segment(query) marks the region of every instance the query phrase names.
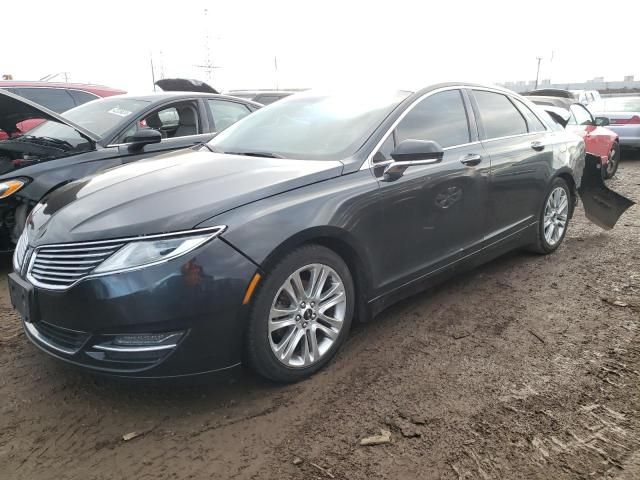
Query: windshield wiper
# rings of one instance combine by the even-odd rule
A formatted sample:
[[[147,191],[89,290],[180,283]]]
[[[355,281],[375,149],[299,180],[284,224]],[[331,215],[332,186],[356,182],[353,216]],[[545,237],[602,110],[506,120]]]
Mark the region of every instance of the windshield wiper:
[[[52,137],[44,136],[26,135],[22,135],[16,139],[19,140],[24,140],[40,144],[44,144],[45,146],[48,144],[55,147],[63,147],[67,150],[71,150],[75,147],[67,141],[59,139]]]
[[[231,155],[252,156],[256,157],[260,157],[280,159],[285,158],[277,154],[269,152],[236,152],[228,151],[226,152],[221,152],[223,153]]]

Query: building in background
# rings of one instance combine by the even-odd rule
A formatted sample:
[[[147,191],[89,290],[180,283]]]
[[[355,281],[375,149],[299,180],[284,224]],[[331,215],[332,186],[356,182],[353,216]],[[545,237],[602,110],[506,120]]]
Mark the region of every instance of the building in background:
[[[555,88],[569,90],[597,90],[601,93],[607,94],[636,93],[640,92],[640,80],[635,80],[633,74],[625,77],[620,81],[605,81],[604,77],[595,77],[594,79],[583,82],[569,83],[571,82],[559,82],[553,83],[548,79],[544,79],[539,82],[538,88]],[[501,85],[519,93],[527,92],[535,89],[535,81],[510,81]]]

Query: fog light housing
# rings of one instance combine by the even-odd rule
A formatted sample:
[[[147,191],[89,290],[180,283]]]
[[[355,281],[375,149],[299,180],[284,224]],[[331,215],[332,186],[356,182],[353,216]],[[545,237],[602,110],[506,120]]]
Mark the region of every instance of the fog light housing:
[[[112,340],[113,345],[126,346],[170,346],[168,345],[175,346],[184,333],[181,332],[173,332],[169,333],[148,333],[136,334],[116,335]]]

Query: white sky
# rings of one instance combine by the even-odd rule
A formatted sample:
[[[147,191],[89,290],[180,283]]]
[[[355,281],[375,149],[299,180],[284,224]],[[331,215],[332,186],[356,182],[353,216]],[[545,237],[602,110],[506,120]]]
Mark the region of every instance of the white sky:
[[[178,76],[203,79],[219,89],[316,87],[354,80],[390,83],[410,89],[445,80],[476,81],[486,83],[535,79],[537,56],[543,57],[540,78],[550,78],[555,82],[581,81],[604,75],[606,80],[622,80],[623,75],[634,75],[640,80],[640,61],[636,41],[640,27],[640,0],[596,1],[585,0],[439,1],[260,0],[211,1],[195,0],[143,2],[114,0],[95,2],[34,0],[8,3],[2,11],[0,74],[12,74],[14,79],[35,80],[55,72],[68,72],[70,81],[99,83],[138,92],[152,89],[150,59],[152,54],[157,78]],[[209,62],[219,67],[210,74],[198,66]],[[278,74],[273,66],[277,56]]]

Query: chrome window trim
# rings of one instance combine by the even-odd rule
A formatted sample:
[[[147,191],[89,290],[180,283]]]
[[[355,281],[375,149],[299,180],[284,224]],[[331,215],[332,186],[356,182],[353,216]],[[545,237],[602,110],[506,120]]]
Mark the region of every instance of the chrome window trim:
[[[221,235],[226,229],[226,225],[219,226],[209,227],[162,234],[145,235],[132,237],[124,237],[117,239],[89,242],[65,243],[51,244],[41,245],[33,249],[26,273],[26,279],[36,287],[47,290],[58,291],[65,291],[86,280],[116,274],[134,271],[168,262],[179,257],[174,257],[167,259],[163,259],[142,265],[135,266],[107,272],[95,273],[90,273],[76,280],[72,284],[57,286],[42,283],[31,275],[31,272],[39,250],[43,248],[61,247],[70,246],[94,246],[109,243],[123,243],[122,248],[128,244],[136,242],[152,240],[170,237],[172,238],[186,236],[203,233],[211,232],[211,237],[196,248],[199,248],[205,244]],[[96,269],[102,262],[95,267]],[[183,254],[191,252],[191,250]],[[103,260],[110,258],[110,256]]]
[[[481,87],[470,85],[458,85],[456,86],[443,87],[423,94],[404,110],[387,131],[373,149],[361,166],[360,170],[370,169],[383,163],[383,162],[374,163],[373,158],[398,125],[413,108],[424,99],[441,92],[453,90],[463,90],[467,89],[485,91],[504,95],[508,97],[513,96],[512,92],[507,92],[499,88]],[[525,132],[527,133],[475,141],[443,148],[444,151],[462,147],[469,146],[486,142],[542,133],[543,132]],[[533,108],[532,111],[545,127],[545,132],[550,132],[549,126],[533,112]]]

